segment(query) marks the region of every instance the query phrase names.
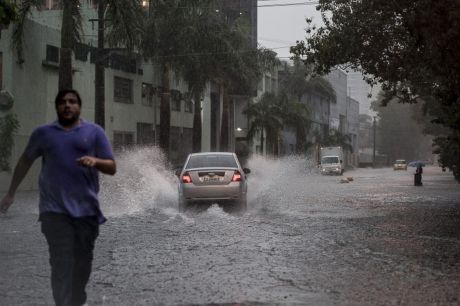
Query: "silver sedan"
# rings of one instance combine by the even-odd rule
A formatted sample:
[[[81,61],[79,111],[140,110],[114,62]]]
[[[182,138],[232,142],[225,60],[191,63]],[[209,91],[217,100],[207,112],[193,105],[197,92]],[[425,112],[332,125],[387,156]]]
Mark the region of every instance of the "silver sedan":
[[[179,181],[179,210],[184,211],[190,202],[206,202],[233,203],[239,212],[245,212],[247,205],[247,189],[246,174],[250,173],[250,170],[241,166],[235,153],[225,152],[205,152],[203,153],[193,153],[188,156],[184,166],[176,171]]]

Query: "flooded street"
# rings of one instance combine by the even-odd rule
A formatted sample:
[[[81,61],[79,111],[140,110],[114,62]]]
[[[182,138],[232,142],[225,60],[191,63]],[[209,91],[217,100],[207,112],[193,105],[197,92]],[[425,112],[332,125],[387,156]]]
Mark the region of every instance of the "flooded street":
[[[257,157],[250,159],[247,166],[253,171],[249,176],[248,211],[242,217],[224,210],[216,204],[205,209],[193,208],[184,213],[178,213],[175,177],[161,166],[162,162],[153,151],[146,149],[125,154],[119,161],[119,172],[114,178],[104,178],[101,195],[102,208],[109,220],[102,228],[96,247],[93,271],[88,287],[88,305],[194,305],[240,303],[250,305],[266,304],[303,305],[458,305],[460,301],[460,187],[449,172],[442,172],[440,168],[428,166],[424,168],[423,187],[413,187],[413,168],[403,171],[395,171],[391,168],[349,170],[342,176],[320,176],[313,164],[299,158],[273,160]],[[47,248],[37,220],[37,192],[24,192],[19,194],[8,215],[0,217],[0,305],[52,305]],[[354,178],[348,183],[339,182],[346,177]]]

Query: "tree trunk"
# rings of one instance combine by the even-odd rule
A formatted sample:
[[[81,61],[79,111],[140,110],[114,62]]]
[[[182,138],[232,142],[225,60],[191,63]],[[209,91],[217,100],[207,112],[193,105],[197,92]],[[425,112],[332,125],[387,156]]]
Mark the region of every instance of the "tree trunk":
[[[161,150],[162,148],[164,152],[169,158],[169,147],[170,125],[170,118],[171,114],[170,103],[170,73],[171,69],[169,63],[163,63],[162,82],[162,89],[160,105],[160,128],[159,143]]]
[[[104,21],[105,1],[99,0],[98,9],[98,37],[97,54],[95,64],[95,122],[103,128],[105,128],[105,84],[104,61]]]
[[[261,155],[264,155],[264,130],[262,127],[261,131],[260,142],[260,150]]]
[[[229,97],[227,88],[224,87],[223,94],[223,102],[222,117],[221,128],[220,147],[220,151],[221,151],[225,152],[229,150]]]
[[[201,152],[201,146],[202,128],[201,107],[201,94],[197,93],[194,93],[194,110],[193,131],[193,152]]]
[[[63,1],[63,12],[61,32],[61,45],[59,63],[59,79],[58,84],[59,90],[72,88],[72,51],[74,44],[73,29],[74,25],[72,15],[72,4],[68,1]]]

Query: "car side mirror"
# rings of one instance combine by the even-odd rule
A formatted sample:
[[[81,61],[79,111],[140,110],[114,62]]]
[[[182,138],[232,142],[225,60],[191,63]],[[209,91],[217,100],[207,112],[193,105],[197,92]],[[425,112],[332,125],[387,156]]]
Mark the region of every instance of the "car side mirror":
[[[179,177],[182,171],[182,167],[177,167],[175,171],[175,175],[178,177]]]
[[[243,168],[243,172],[246,174],[252,173],[250,172],[252,171],[248,168]]]
[[[342,162],[344,161],[340,160],[340,164],[342,164]]]

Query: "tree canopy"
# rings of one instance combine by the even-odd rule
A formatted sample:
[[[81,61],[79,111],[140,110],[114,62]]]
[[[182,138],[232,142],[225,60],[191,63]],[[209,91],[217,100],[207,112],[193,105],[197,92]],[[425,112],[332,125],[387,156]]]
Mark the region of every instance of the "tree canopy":
[[[305,40],[299,42],[290,50],[294,55],[302,58],[306,65],[312,65],[317,73],[328,73],[333,67],[340,66],[346,69],[350,68],[362,71],[370,84],[381,84],[386,96],[381,100],[384,105],[394,98],[400,102],[413,103],[426,101],[426,111],[433,116],[433,120],[451,129],[450,142],[459,149],[460,135],[460,52],[460,2],[456,0],[439,1],[435,0],[405,0],[393,1],[381,0],[367,1],[345,0],[320,0],[317,9],[321,11],[324,25],[318,28],[309,23]]]

